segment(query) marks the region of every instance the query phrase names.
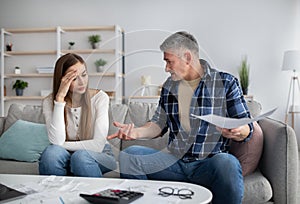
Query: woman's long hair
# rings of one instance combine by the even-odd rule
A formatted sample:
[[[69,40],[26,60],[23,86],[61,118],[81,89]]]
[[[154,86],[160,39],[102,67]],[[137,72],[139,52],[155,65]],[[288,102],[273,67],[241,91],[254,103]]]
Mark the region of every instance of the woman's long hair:
[[[79,62],[83,64],[86,68],[86,64],[84,60],[78,55],[72,53],[68,53],[59,58],[56,63],[55,66],[54,74],[53,79],[53,86],[52,97],[54,101],[55,99],[60,86],[62,77],[63,77],[68,69],[72,66]],[[81,116],[80,120],[79,131],[78,129],[79,136],[78,140],[84,140],[91,139],[92,136],[91,131],[91,99],[88,87],[88,83],[86,89],[86,90],[81,99]],[[67,127],[68,123],[66,115],[67,111],[67,106],[65,106],[64,113],[66,132],[67,140],[69,140],[68,134],[67,131]],[[71,99],[68,93],[66,97],[69,101],[72,101],[72,97]]]

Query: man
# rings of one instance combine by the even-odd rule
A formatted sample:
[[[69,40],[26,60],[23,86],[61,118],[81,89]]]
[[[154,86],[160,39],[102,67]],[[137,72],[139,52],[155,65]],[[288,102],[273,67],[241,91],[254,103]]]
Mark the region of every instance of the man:
[[[126,178],[183,181],[198,184],[209,188],[213,194],[213,203],[241,203],[244,189],[242,171],[239,161],[234,156],[227,153],[230,139],[238,141],[245,142],[251,138],[253,130],[253,123],[233,129],[221,129],[199,119],[192,117],[191,114],[200,115],[214,114],[227,117],[240,118],[251,117],[237,79],[231,75],[211,68],[207,62],[199,58],[199,47],[195,38],[186,32],[177,32],[168,37],[162,44],[160,48],[164,54],[166,65],[165,71],[172,74],[164,83],[157,109],[152,119],[142,127],[134,128],[134,124],[122,124],[114,122],[115,127],[119,127],[119,131],[112,135],[108,136],[108,139],[117,138],[128,140],[137,139],[151,139],[162,135],[169,129],[168,153],[141,146],[131,146],[120,153],[120,165],[121,177]]]

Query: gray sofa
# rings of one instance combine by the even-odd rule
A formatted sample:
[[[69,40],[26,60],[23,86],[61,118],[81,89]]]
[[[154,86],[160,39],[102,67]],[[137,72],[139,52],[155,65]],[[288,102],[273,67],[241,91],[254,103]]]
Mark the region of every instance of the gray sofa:
[[[259,122],[264,134],[264,142],[263,153],[257,170],[244,178],[244,183],[245,193],[243,203],[260,203],[297,204],[296,192],[300,192],[297,190],[298,164],[298,153],[296,137],[294,130],[290,127],[283,123],[269,118],[265,118]],[[117,121],[126,123],[133,122],[137,126],[144,124],[154,113],[156,104],[140,103],[132,103],[128,105],[122,104],[115,104],[110,106],[110,122]],[[0,134],[18,119],[26,120],[31,122],[44,123],[41,107],[40,106],[12,104],[8,112],[7,117],[0,118]],[[38,174],[38,162],[32,162],[34,163],[7,160],[0,160],[0,174]],[[119,151],[133,144],[145,145],[163,150],[167,143],[166,136],[149,141],[122,141],[115,139],[110,141],[117,159]],[[248,104],[251,114],[255,116],[262,110],[260,104],[251,100]],[[106,177],[115,177],[119,175],[117,171],[115,172],[110,172],[104,175]],[[114,133],[117,129],[111,125],[108,133]]]

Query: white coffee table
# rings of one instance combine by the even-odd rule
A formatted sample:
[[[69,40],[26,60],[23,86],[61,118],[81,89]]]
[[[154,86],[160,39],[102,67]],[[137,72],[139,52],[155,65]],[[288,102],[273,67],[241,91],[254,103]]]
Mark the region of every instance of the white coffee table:
[[[211,202],[212,198],[212,193],[207,189],[201,186],[193,184],[181,182],[152,181],[148,180],[130,180],[124,179],[102,178],[72,177],[46,176],[32,175],[1,174],[0,174],[0,182],[11,187],[24,191],[35,191],[37,192],[26,196],[27,197],[9,202],[11,204],[13,203],[18,204],[45,204],[49,203],[54,204],[66,204],[70,203],[75,204],[88,204],[88,202],[79,196],[79,193],[94,193],[107,188],[123,189],[143,192],[145,195],[132,203],[137,204],[162,204],[166,203],[170,204],[185,203],[200,203],[205,204]],[[166,186],[176,188],[187,188],[195,192],[191,199],[181,199],[177,196],[161,197],[163,196],[158,195],[158,189]]]

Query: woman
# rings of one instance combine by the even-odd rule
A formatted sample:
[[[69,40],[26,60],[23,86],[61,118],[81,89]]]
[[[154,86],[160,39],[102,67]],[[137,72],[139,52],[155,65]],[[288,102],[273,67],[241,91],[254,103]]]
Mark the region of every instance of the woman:
[[[116,162],[109,144],[106,139],[108,133],[109,123],[108,113],[109,103],[109,97],[103,90],[88,89],[88,77],[85,62],[81,57],[75,54],[66,54],[58,59],[55,66],[53,81],[53,92],[43,100],[43,111],[47,126],[50,144],[44,151],[41,156],[39,164],[39,171],[41,175],[66,175],[71,174],[76,176],[95,177],[100,177],[107,172],[116,169]]]

